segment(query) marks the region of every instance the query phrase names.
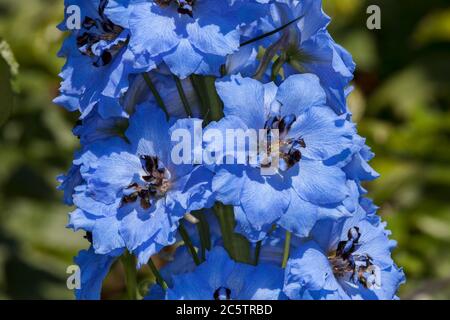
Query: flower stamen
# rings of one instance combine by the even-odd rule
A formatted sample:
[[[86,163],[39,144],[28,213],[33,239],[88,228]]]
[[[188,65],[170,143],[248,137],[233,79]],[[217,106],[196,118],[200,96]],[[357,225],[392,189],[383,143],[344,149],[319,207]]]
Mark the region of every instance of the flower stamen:
[[[339,242],[338,247],[335,253],[331,254],[328,258],[335,276],[355,284],[359,283],[368,289],[379,288],[380,284],[381,272],[379,267],[374,264],[372,259],[367,253],[359,254],[354,252],[360,247],[359,240],[361,235],[358,227],[349,228],[348,235],[348,239],[343,241]]]
[[[99,13],[100,19],[94,19],[86,16],[82,24],[83,28],[87,30],[77,37],[77,47],[81,53],[90,57],[97,57],[97,60],[93,63],[95,67],[101,67],[109,64],[117,53],[125,44],[125,42],[121,42],[104,51],[98,57],[94,52],[93,46],[102,40],[107,41],[113,41],[125,30],[120,26],[116,25],[104,15],[104,10],[109,0],[102,0],[99,5],[98,11]]]
[[[156,3],[161,7],[168,7],[171,3],[175,2],[177,6],[177,12],[180,14],[185,14],[191,17],[192,19],[193,15],[193,8],[195,4],[196,0],[155,0]]]
[[[267,138],[268,154],[271,154],[272,150],[270,150],[272,136],[271,133],[272,130],[279,130],[279,137],[280,141],[279,146],[279,155],[281,159],[283,159],[288,169],[292,167],[301,160],[302,157],[301,148],[306,148],[306,144],[304,140],[300,137],[295,139],[287,138],[288,134],[296,120],[296,116],[292,114],[283,117],[277,116],[273,116],[268,119],[265,124],[264,129],[267,130]]]
[[[223,287],[219,287],[219,288],[215,290],[214,295],[213,293],[214,300],[231,300],[231,291],[229,288]]]
[[[126,195],[122,199],[122,205],[124,205],[135,202],[139,199],[141,207],[145,210],[150,208],[153,200],[157,200],[163,198],[170,188],[169,174],[168,170],[161,166],[157,157],[142,155],[140,158],[145,175],[141,177],[143,181],[143,186],[135,182],[129,185],[125,190]]]

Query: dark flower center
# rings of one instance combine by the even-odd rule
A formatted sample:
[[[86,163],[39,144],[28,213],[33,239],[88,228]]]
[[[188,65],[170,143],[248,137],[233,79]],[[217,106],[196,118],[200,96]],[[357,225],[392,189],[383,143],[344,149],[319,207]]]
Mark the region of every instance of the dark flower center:
[[[213,293],[214,300],[231,300],[231,290],[228,288],[223,287],[219,287],[219,288],[215,290],[214,295]]]
[[[85,236],[83,238],[90,242],[92,245],[93,241],[93,236],[91,232],[86,232]]]
[[[267,132],[267,138],[268,154],[272,153],[270,149],[272,136],[272,130],[277,129],[279,132],[279,148],[280,158],[284,160],[286,164],[288,169],[292,167],[301,160],[302,156],[301,149],[306,147],[305,141],[300,137],[294,139],[290,138],[288,140],[287,136],[292,126],[296,120],[296,116],[292,114],[283,117],[277,116],[273,116],[268,119],[265,124],[264,128]]]
[[[126,188],[125,191],[126,195],[122,199],[122,205],[133,203],[139,199],[141,207],[145,210],[149,209],[151,206],[153,201],[163,198],[169,189],[170,188],[169,175],[168,170],[161,166],[157,157],[144,155],[140,156],[142,167],[146,174],[141,177],[144,182],[143,184],[133,183]]]
[[[120,26],[116,25],[107,18],[104,13],[108,0],[101,0],[99,5],[98,12],[100,17],[99,19],[95,19],[86,16],[82,24],[83,29],[85,30],[81,35],[77,37],[77,45],[79,50],[84,54],[90,57],[96,57],[97,59],[93,64],[97,67],[105,66],[110,63],[119,50],[123,47],[124,43],[121,42],[107,50],[104,50],[98,58],[93,51],[93,46],[101,40],[109,41],[113,41],[121,34],[124,29]]]
[[[339,242],[336,252],[329,257],[330,262],[335,276],[344,280],[353,282],[355,284],[360,283],[366,288],[373,288],[380,285],[380,270],[377,266],[373,264],[372,258],[367,253],[359,254],[355,253],[360,246],[359,240],[361,235],[358,227],[353,227],[348,231],[347,240]]]
[[[193,10],[196,0],[155,0],[155,1],[158,5],[162,7],[166,7],[173,3],[177,6],[177,12],[181,14],[185,14],[191,16],[189,17],[193,17]]]

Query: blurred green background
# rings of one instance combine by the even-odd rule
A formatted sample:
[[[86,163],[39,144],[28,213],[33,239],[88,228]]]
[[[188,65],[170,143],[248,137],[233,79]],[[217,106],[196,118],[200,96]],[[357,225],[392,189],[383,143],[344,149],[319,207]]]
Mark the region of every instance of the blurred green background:
[[[359,129],[377,155],[372,164],[382,177],[367,185],[370,195],[381,208],[380,213],[388,222],[399,247],[393,252],[397,263],[404,267],[409,282],[401,288],[400,297],[406,299],[450,299],[450,41],[450,10],[447,0],[414,1],[410,0],[324,0],[326,12],[334,18],[330,29],[336,40],[350,51],[358,65],[354,84],[356,89],[350,98],[350,106],[359,125]],[[71,114],[52,104],[51,100],[56,96],[59,83],[57,75],[64,61],[55,57],[63,36],[54,26],[63,18],[63,0],[0,0],[0,298],[69,299],[74,295],[65,288],[66,268],[78,250],[89,245],[80,233],[76,234],[65,228],[69,209],[62,204],[62,194],[56,190],[56,176],[67,169],[79,142],[70,134],[76,115]],[[118,264],[105,282],[104,298],[119,297],[124,287]],[[380,5],[382,13],[382,29],[370,31],[366,27],[366,8],[371,4]]]

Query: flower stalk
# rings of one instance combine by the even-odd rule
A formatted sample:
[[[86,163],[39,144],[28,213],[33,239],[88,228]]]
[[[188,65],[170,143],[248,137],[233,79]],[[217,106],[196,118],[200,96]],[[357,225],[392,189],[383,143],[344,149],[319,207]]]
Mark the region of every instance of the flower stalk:
[[[150,258],[148,262],[148,266],[149,266],[155,278],[157,284],[160,285],[163,290],[167,290],[168,289],[168,285],[167,284],[161,275],[158,269],[151,258]]]
[[[183,222],[180,222],[179,229],[180,236],[182,237],[184,243],[187,247],[196,265],[199,265],[201,262],[199,258],[196,250],[191,240],[187,231],[182,223]]]
[[[177,89],[184,108],[187,116],[190,118],[193,116],[191,106],[190,108],[189,102],[184,91],[181,80],[176,76],[174,75],[173,77],[176,84]]]
[[[127,290],[128,299],[131,300],[136,300],[137,298],[137,276],[136,263],[136,259],[133,254],[132,254],[127,251],[124,254],[121,258],[122,263],[125,271],[125,279]]]
[[[196,224],[200,238],[201,244],[201,257],[202,261],[206,261],[206,250],[211,250],[211,245],[210,230],[209,225],[204,215],[205,214],[201,212],[197,212],[193,215],[200,221]]]
[[[235,220],[233,206],[224,206],[223,204],[217,203],[214,207],[214,211],[219,221],[220,226],[225,248],[234,260],[251,264],[253,263],[250,253],[250,244],[247,239],[240,235],[235,233],[234,230],[236,222]]]
[[[282,264],[282,268],[286,268],[287,263],[289,258],[290,252],[291,240],[291,236],[292,238],[291,232],[287,231],[286,232],[284,247],[284,250]]]
[[[143,77],[147,85],[155,98],[156,101],[158,105],[164,112],[167,118],[168,120],[170,116],[168,110],[165,104],[156,87],[150,77],[147,73],[143,73]]]

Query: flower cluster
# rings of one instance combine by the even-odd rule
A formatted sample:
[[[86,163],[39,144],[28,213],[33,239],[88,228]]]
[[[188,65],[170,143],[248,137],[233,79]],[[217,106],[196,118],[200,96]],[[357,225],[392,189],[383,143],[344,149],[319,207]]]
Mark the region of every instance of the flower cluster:
[[[67,22],[72,17],[68,12],[60,28],[69,33],[60,52],[67,61],[61,73],[62,82],[56,103],[81,115],[73,132],[81,141],[68,174],[59,177],[66,204],[76,208],[69,216],[69,227],[76,231],[83,230],[91,245],[89,249],[81,251],[75,260],[81,269],[81,287],[75,291],[78,299],[100,299],[102,283],[114,261],[121,259],[126,269],[129,298],[136,298],[136,270],[149,266],[156,281],[142,297],[152,299],[395,299],[398,286],[404,282],[404,275],[391,258],[391,251],[395,246],[385,225],[376,214],[377,208],[367,197],[361,182],[375,179],[379,175],[367,164],[374,156],[356,129],[346,103],[355,66],[349,53],[334,41],[327,30],[330,19],[324,14],[320,0],[65,0],[66,7],[78,6],[80,28],[69,28]],[[244,134],[243,139],[230,149],[207,134],[215,131],[233,142],[230,131]],[[245,152],[250,146],[251,132],[263,132],[255,161],[251,161]],[[198,161],[198,148],[209,151],[215,161],[206,163]],[[193,147],[180,149],[176,133],[185,131],[184,142]],[[180,151],[182,159],[195,159],[189,162],[177,160]],[[245,161],[235,161],[243,155]]]

